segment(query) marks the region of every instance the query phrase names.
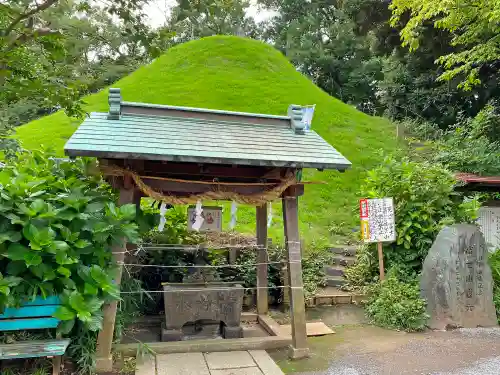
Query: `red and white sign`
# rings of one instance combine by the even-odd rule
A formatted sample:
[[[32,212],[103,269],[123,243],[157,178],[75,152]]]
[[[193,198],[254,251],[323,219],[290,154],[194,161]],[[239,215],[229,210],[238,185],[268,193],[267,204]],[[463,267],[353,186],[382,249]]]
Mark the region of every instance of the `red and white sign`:
[[[361,230],[362,239],[366,242],[391,242],[396,240],[395,221],[393,199],[391,198],[384,198],[380,199],[360,199],[360,208]]]
[[[360,216],[361,220],[366,219],[368,219],[368,199],[361,199],[360,202]]]

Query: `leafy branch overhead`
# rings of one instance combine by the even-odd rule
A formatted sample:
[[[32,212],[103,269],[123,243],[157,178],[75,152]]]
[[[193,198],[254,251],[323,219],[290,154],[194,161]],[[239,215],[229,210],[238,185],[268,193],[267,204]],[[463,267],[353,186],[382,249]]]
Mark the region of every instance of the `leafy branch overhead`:
[[[125,0],[102,2],[97,6],[94,1],[86,0],[76,2],[53,0],[38,1],[30,0],[8,0],[0,4],[0,84],[3,88],[0,94],[0,102],[5,105],[23,98],[40,98],[46,108],[63,108],[71,115],[82,116],[83,112],[80,100],[81,93],[86,91],[86,80],[78,65],[64,62],[74,43],[68,43],[69,40],[77,40],[85,37],[90,40],[85,20],[93,18],[95,26],[99,24],[98,13],[108,14],[108,19],[113,18],[116,25],[122,25],[127,31],[127,40],[131,38],[144,50],[148,50],[154,43],[156,36],[143,22],[142,7],[147,0]],[[121,48],[110,48],[114,53]],[[99,49],[93,52],[99,57]],[[110,28],[100,28],[105,31]],[[99,36],[97,32],[93,36]]]
[[[395,26],[410,13],[409,20],[401,31],[401,36],[404,45],[409,46],[411,50],[417,49],[420,44],[421,31],[427,23],[433,23],[434,27],[448,31],[452,36],[451,44],[457,48],[454,52],[441,56],[437,61],[447,70],[440,76],[440,80],[447,80],[464,75],[466,77],[459,86],[467,90],[480,83],[479,74],[483,66],[493,64],[498,60],[498,51],[500,47],[500,1],[496,0],[480,1],[472,1],[468,0],[455,2],[424,0],[393,0],[391,7],[393,11],[392,25]]]
[[[90,330],[99,330],[102,324],[101,306],[104,302],[119,299],[119,294],[116,285],[112,282],[113,268],[111,260],[111,247],[128,240],[134,242],[139,238],[135,221],[136,205],[126,205],[118,207],[113,203],[115,199],[109,187],[99,177],[85,174],[92,162],[80,159],[73,162],[57,162],[40,153],[22,153],[0,172],[1,189],[0,195],[0,306],[2,310],[6,307],[15,306],[39,296],[59,295],[63,304],[54,315],[63,321],[62,331],[70,331],[76,319],[86,324]]]

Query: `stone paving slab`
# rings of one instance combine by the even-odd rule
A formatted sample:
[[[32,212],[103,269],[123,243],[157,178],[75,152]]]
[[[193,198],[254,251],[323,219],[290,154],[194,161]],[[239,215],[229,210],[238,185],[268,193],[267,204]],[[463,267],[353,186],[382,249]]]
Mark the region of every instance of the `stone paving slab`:
[[[246,351],[233,351],[229,352],[219,352],[205,353],[205,357],[209,370],[230,369],[248,367],[252,367],[256,366],[256,365],[251,355]]]
[[[145,356],[137,360],[136,369],[135,375],[156,375],[156,361],[154,356],[149,355],[145,355]]]
[[[197,352],[193,353],[163,354],[156,356],[156,372],[155,369],[155,359],[152,357],[148,357],[137,363],[136,371],[136,375],[283,375],[283,373],[265,350],[255,350],[253,351],[242,351],[220,352],[203,353]]]
[[[264,375],[258,367],[246,367],[244,368],[225,369],[219,370],[212,370],[210,371],[211,375]]]
[[[181,353],[177,354],[173,354],[157,355],[157,375],[210,375],[205,359],[202,353]]]
[[[249,352],[252,357],[257,365],[259,367],[263,374],[268,375],[283,375],[283,373],[279,367],[269,355],[265,350],[254,350]]]

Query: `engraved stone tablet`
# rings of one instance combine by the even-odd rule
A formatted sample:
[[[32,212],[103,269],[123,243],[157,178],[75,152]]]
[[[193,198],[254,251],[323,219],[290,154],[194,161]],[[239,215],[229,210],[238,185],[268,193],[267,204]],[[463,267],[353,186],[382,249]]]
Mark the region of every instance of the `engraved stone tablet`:
[[[430,316],[428,327],[435,329],[443,329],[459,327],[471,328],[475,327],[495,326],[497,322],[493,300],[493,283],[491,270],[488,264],[488,252],[484,238],[476,225],[458,224],[441,230],[433,244],[424,262],[421,280],[421,287],[422,297],[427,300],[427,309]]]

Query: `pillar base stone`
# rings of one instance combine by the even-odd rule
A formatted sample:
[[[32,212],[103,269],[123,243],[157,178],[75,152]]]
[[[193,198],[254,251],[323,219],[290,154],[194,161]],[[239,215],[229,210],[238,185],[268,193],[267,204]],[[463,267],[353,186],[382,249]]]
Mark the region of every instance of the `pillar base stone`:
[[[95,368],[97,373],[104,373],[111,372],[113,368],[113,359],[111,355],[108,357],[97,357],[96,360],[96,366]]]
[[[290,346],[288,350],[288,354],[289,358],[293,360],[307,358],[311,355],[310,354],[309,348],[295,348],[292,346]]]
[[[242,327],[233,327],[223,326],[222,331],[222,336],[226,339],[232,339],[243,338],[243,331]]]

